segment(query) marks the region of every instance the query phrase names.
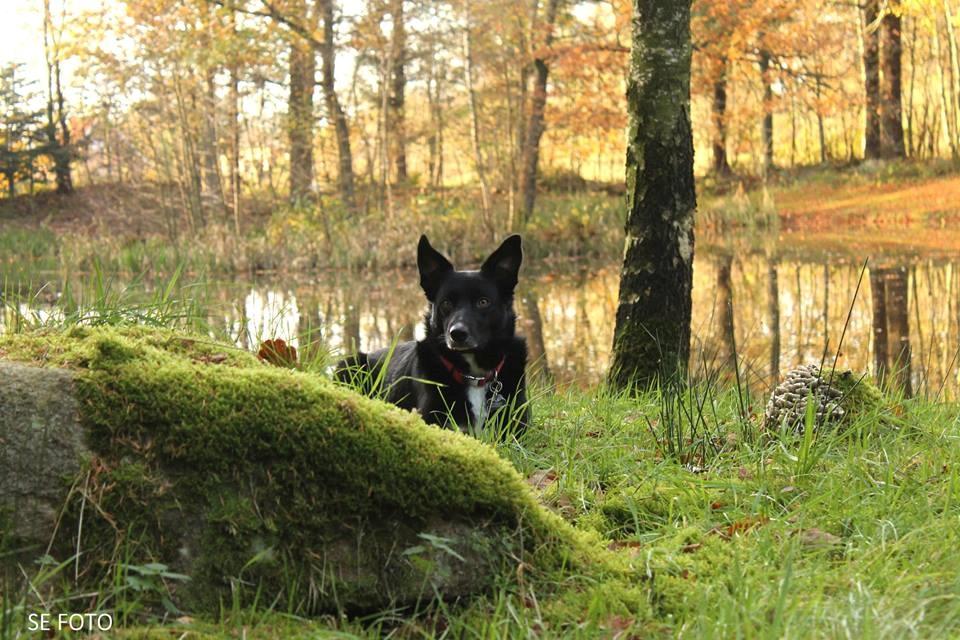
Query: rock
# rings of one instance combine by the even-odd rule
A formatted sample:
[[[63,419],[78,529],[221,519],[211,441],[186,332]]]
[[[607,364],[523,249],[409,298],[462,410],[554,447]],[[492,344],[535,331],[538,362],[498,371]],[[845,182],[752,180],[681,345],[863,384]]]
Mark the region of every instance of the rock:
[[[364,397],[319,376],[268,366],[249,354],[203,340],[156,329],[75,329],[0,337],[0,541],[42,556],[49,545],[56,561],[70,560],[79,544],[81,581],[96,585],[115,576],[117,557],[130,565],[160,564],[191,578],[173,591],[174,602],[184,611],[211,612],[236,597],[246,604],[256,595],[280,609],[306,613],[377,610],[435,597],[456,598],[484,591],[501,575],[515,575],[518,561],[529,567],[570,565],[587,548],[572,528],[540,505],[524,479],[491,448],[462,434],[427,426],[415,415]]]

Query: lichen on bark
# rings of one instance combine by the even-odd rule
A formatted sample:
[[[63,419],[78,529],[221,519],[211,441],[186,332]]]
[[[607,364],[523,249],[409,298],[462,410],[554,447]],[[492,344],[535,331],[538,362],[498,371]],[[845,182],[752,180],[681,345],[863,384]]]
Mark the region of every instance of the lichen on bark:
[[[690,121],[690,0],[634,0],[633,42],[627,92],[629,120],[626,166],[627,200],[626,238],[614,337],[610,381],[618,387],[641,387],[685,369],[689,358],[692,276],[694,249],[693,219],[696,203],[693,170],[693,148]]]

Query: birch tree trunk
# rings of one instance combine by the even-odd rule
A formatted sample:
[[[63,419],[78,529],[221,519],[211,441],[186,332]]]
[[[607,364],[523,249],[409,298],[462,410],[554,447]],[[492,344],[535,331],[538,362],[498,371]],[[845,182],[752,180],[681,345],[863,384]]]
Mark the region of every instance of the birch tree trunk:
[[[633,388],[646,386],[658,379],[685,371],[689,360],[694,248],[693,224],[696,199],[693,171],[693,146],[690,119],[690,71],[691,51],[690,28],[691,0],[634,0],[632,47],[627,93],[629,117],[626,164],[627,214],[625,247],[614,336],[610,380],[615,386]]]

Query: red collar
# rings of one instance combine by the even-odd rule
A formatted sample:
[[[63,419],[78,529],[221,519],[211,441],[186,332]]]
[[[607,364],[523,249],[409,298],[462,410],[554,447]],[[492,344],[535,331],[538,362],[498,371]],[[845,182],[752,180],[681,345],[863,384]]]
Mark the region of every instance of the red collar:
[[[506,355],[503,356],[495,368],[488,372],[483,377],[472,376],[465,374],[461,371],[449,360],[440,354],[440,360],[453,377],[455,382],[459,384],[468,384],[478,387],[483,387],[490,382],[496,379],[498,375],[505,363]]]

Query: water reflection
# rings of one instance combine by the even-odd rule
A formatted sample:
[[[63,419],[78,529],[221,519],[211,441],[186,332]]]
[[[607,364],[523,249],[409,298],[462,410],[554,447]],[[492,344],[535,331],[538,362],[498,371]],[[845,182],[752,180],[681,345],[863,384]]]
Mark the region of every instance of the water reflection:
[[[767,388],[786,367],[838,357],[839,366],[875,373],[883,382],[912,393],[956,399],[960,382],[955,364],[960,337],[960,287],[955,276],[958,259],[886,256],[872,260],[857,294],[861,271],[860,262],[763,250],[748,251],[705,245],[698,253],[694,272],[693,371],[718,370],[731,377],[736,354],[742,379],[755,388]],[[300,348],[327,348],[339,352],[388,346],[391,340],[422,336],[423,299],[414,271],[391,271],[365,276],[331,273],[308,277],[215,282],[180,292],[196,299],[214,332],[229,335],[240,347],[251,348],[267,337],[280,337]],[[552,268],[552,273],[525,273],[517,296],[518,330],[527,337],[535,376],[562,384],[591,385],[601,381],[609,362],[618,285],[618,268],[613,265],[606,268]],[[22,306],[23,313],[52,314],[57,296],[47,293]]]

